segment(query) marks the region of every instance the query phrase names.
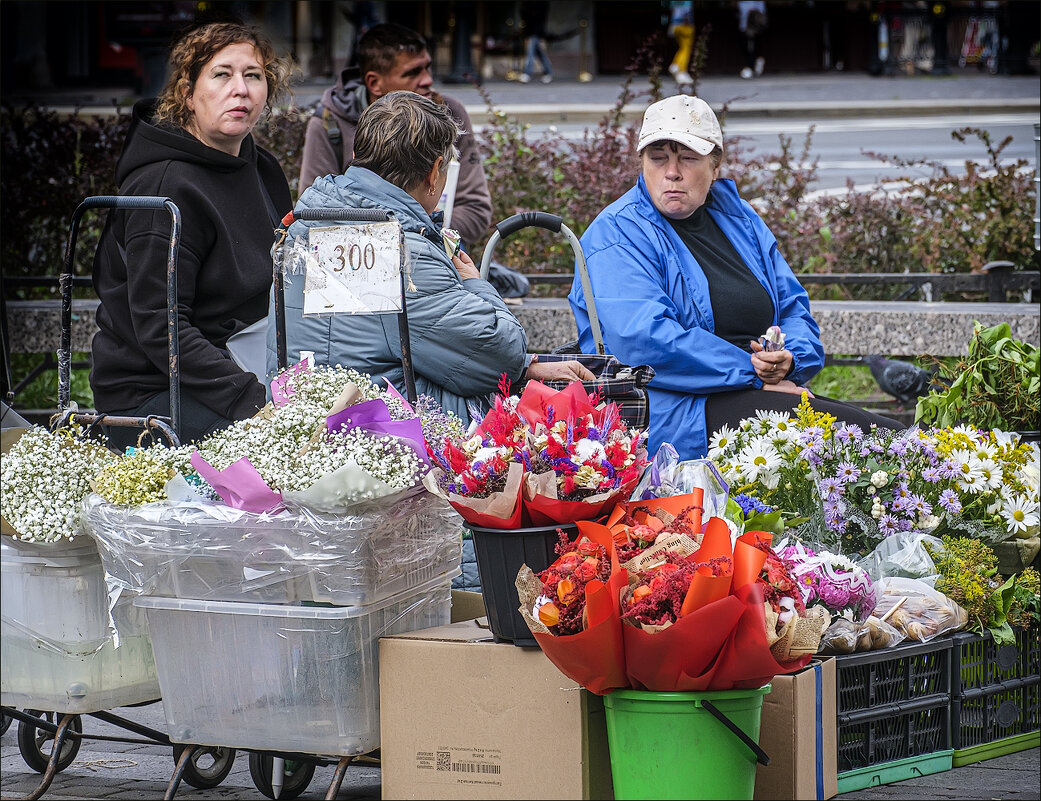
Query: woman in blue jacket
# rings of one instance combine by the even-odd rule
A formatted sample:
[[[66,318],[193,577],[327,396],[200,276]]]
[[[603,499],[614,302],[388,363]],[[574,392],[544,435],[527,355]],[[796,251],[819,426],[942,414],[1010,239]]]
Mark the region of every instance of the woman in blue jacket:
[[[581,239],[606,349],[627,364],[650,364],[656,371],[648,389],[650,405],[649,445],[651,454],[665,441],[674,445],[682,459],[705,456],[710,433],[761,410],[792,411],[799,403],[807,381],[823,367],[824,353],[806,293],[779,251],[775,237],[749,204],[741,199],[732,180],[718,178],[723,154],[722,131],[710,106],[699,98],[679,94],[650,105],[645,114],[638,145],[643,171],[635,186],[596,217]],[[899,423],[838,401],[813,397],[811,404],[845,422],[899,428]],[[593,340],[581,282],[576,278],[569,296],[583,352],[593,352]],[[774,325],[785,335],[783,349],[767,350],[758,340]]]

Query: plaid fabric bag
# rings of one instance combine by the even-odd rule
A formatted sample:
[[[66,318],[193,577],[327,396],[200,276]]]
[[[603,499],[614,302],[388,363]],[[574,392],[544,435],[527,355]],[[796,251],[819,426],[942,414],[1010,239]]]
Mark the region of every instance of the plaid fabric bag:
[[[576,257],[576,273],[581,281],[587,302],[592,336],[597,350],[596,354],[580,354],[577,341],[572,341],[548,354],[537,354],[541,362],[579,361],[596,376],[595,380],[582,382],[588,393],[598,392],[602,398],[617,403],[622,419],[631,427],[646,428],[649,420],[649,403],[646,387],[656,373],[650,365],[630,366],[622,364],[615,356],[606,354],[585,259],[578,237],[566,226],[558,215],[534,211],[524,211],[516,214],[497,224],[485,247],[481,262],[480,275],[487,280],[489,276],[494,252],[500,240],[526,227],[539,227],[565,236],[571,245]],[[547,380],[546,385],[557,390],[564,390],[569,382]]]
[[[595,380],[582,382],[588,394],[599,393],[603,400],[616,402],[622,418],[629,427],[646,428],[649,420],[649,408],[646,387],[655,374],[654,369],[647,365],[632,367],[622,364],[614,355],[568,353],[538,354],[538,362],[558,362],[575,360],[580,362],[596,376]],[[546,385],[557,390],[564,390],[570,382],[562,381],[545,381]]]

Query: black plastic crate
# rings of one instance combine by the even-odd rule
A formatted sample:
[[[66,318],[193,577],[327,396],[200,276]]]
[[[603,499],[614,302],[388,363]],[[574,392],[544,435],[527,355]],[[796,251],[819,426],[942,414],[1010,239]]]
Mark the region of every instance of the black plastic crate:
[[[949,750],[951,746],[951,707],[949,695],[941,694],[921,698],[915,701],[886,706],[873,713],[861,712],[839,714],[837,732],[837,769],[840,775],[844,772]]]
[[[997,645],[990,634],[960,633],[953,635],[954,653],[952,660],[952,695],[956,698],[968,690],[988,688],[1010,680],[1028,680],[1041,681],[1041,641],[1038,626],[1027,629],[1015,629],[1016,645]]]
[[[953,699],[952,708],[952,747],[957,750],[968,748],[1015,736],[1041,730],[1041,679],[1013,679],[998,685],[982,688],[969,689]]]
[[[856,712],[877,713],[882,705],[904,704],[930,696],[942,695],[950,698],[951,688],[952,638],[938,638],[926,643],[904,644],[876,651],[836,656],[837,680],[837,710],[841,719],[843,714]]]

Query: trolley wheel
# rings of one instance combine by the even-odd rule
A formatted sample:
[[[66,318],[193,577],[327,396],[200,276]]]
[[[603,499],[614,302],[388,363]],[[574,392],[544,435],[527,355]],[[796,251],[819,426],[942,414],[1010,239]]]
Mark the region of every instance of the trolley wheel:
[[[0,735],[5,734],[10,727],[13,720],[14,719],[10,717],[5,713],[0,713],[0,716],[2,716],[2,720],[0,720]]]
[[[235,749],[221,746],[205,747],[200,746],[194,750],[184,769],[182,776],[183,780],[197,789],[210,789],[218,786],[229,774],[233,768],[236,755]],[[175,765],[186,746],[177,744],[172,747]]]
[[[277,799],[295,799],[306,790],[315,772],[315,765],[310,762],[291,759],[285,759],[283,785]],[[260,792],[269,798],[276,798],[272,785],[272,773],[273,757],[264,754],[250,753],[249,758],[249,767],[251,776],[255,785]]]
[[[55,735],[46,730],[24,721],[19,721],[18,732],[18,742],[19,750],[27,766],[38,773],[45,773],[51,756]],[[81,740],[76,737],[67,737],[62,744],[62,748],[57,763],[55,771],[60,772],[71,764],[80,750]],[[24,713],[49,723],[57,723],[62,718],[54,713],[28,709]],[[78,714],[72,718],[67,730],[82,733],[82,720]]]

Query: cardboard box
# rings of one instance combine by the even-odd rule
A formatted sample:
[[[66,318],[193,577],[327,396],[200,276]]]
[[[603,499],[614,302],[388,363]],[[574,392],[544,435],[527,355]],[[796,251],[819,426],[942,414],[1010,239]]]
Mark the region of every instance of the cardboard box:
[[[772,690],[764,699],[759,743],[770,758],[769,766],[757,766],[754,799],[828,799],[837,794],[837,740],[836,670],[834,658],[814,659],[806,669],[794,674],[776,676],[771,680]]]
[[[561,674],[539,649],[492,642],[490,631],[472,620],[380,639],[380,706],[382,797],[388,799],[613,799],[603,700]]]
[[[482,593],[474,592],[452,589],[451,623],[471,620],[487,616]]]

